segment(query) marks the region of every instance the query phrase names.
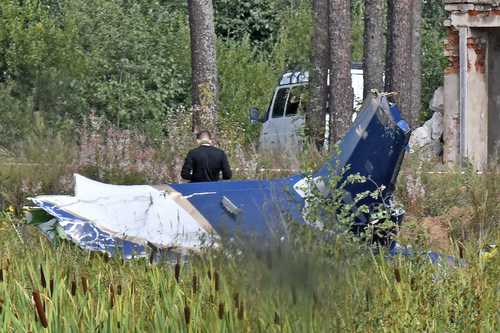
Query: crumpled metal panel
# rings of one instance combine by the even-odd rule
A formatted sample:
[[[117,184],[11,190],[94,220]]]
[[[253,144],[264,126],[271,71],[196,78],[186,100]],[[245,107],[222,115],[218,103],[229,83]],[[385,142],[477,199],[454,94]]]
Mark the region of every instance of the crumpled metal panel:
[[[63,229],[66,235],[67,239],[78,245],[85,250],[102,252],[111,255],[118,253],[122,254],[124,258],[140,257],[147,255],[145,247],[141,245],[122,239],[113,237],[113,236],[97,227],[95,224],[81,217],[74,215],[63,209],[64,205],[51,203],[49,200],[54,198],[39,197],[30,199],[34,204],[43,209],[48,213],[57,219],[59,224]]]

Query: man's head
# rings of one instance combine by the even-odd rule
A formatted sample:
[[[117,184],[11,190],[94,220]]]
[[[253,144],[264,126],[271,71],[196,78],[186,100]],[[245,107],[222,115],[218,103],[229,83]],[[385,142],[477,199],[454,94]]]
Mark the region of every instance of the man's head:
[[[204,130],[198,133],[196,137],[197,139],[198,144],[207,144],[211,145],[212,143],[212,139],[210,131]]]

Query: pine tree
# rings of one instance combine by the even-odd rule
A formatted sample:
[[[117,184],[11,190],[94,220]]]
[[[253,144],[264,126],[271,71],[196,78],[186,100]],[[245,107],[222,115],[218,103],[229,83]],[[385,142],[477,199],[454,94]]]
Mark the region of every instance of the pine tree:
[[[351,7],[351,0],[330,0],[329,13],[329,37],[331,68],[330,81],[330,95],[329,99],[330,117],[330,142],[335,143],[344,135],[351,125],[353,109],[353,94],[351,73],[352,45],[352,30]]]
[[[188,0],[189,22],[190,26],[192,66],[192,95],[193,117],[193,131],[197,132],[203,129],[216,133],[217,125],[217,102],[218,88],[217,75],[216,52],[216,39],[214,21],[214,14],[213,5],[211,0]]]
[[[383,92],[384,86],[383,80],[385,59],[385,18],[385,4],[386,0],[365,0],[364,23],[364,53],[363,62],[364,84],[364,97],[373,89]]]
[[[327,79],[330,60],[328,33],[328,23],[329,19],[328,15],[329,9],[328,0],[313,0],[313,21],[312,50],[312,65],[310,85],[311,93],[311,97],[306,116],[306,124],[311,138],[319,149],[324,141],[325,129],[325,118],[327,110],[328,96],[328,92]]]
[[[386,91],[392,91],[400,93],[397,101],[399,106],[404,117],[413,128],[417,125],[420,111],[420,100],[421,82],[420,77],[421,73],[420,56],[421,0],[388,0],[388,25],[389,35],[387,46],[386,79],[385,81]]]

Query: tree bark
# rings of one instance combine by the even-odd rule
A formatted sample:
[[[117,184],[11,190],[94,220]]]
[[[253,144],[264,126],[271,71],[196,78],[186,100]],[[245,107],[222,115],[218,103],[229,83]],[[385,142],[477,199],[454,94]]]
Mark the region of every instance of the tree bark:
[[[315,143],[317,148],[320,149],[324,141],[325,131],[325,118],[327,109],[328,95],[328,88],[327,84],[328,74],[328,70],[330,59],[328,32],[328,23],[329,19],[328,14],[329,10],[328,5],[328,0],[313,0],[313,21],[312,50],[312,67],[310,79],[310,92],[311,96],[310,101],[306,115],[306,124],[311,140]]]
[[[450,165],[458,165],[460,161],[460,84],[460,80],[459,69],[460,71],[459,33],[454,27],[448,27],[448,35],[445,44],[445,54],[448,60],[448,65],[444,71],[444,87],[446,87],[444,92],[443,133],[444,146],[443,149],[443,163]]]
[[[388,37],[386,71],[386,91],[391,92],[398,92],[399,94],[396,100],[404,118],[413,128],[417,125],[420,108],[420,101],[416,102],[415,94],[419,94],[421,82],[420,79],[420,53],[415,53],[420,44],[420,18],[416,18],[417,14],[411,11],[422,7],[420,3],[415,6],[414,2],[421,2],[421,0],[388,0],[388,26],[389,32]]]
[[[411,89],[410,106],[413,117],[413,126],[419,126],[419,120],[422,107],[421,103],[422,87],[422,81],[421,77],[422,73],[421,58],[421,35],[422,13],[422,0],[412,0],[412,7],[410,12],[412,26],[411,27],[411,61]]]
[[[364,84],[364,98],[373,88],[379,91],[383,91],[384,87],[383,74],[384,76],[385,54],[385,0],[365,0],[364,27],[364,57],[363,62]]]
[[[189,21],[190,25],[191,47],[192,79],[193,131],[208,130],[215,133],[217,128],[217,108],[218,88],[217,75],[216,52],[216,39],[214,21],[214,12],[213,5],[211,0],[188,0]]]
[[[329,107],[330,111],[330,142],[335,143],[342,137],[350,126],[353,112],[353,94],[351,72],[352,44],[352,31],[351,4],[351,0],[330,0],[329,13],[329,38],[331,66]]]

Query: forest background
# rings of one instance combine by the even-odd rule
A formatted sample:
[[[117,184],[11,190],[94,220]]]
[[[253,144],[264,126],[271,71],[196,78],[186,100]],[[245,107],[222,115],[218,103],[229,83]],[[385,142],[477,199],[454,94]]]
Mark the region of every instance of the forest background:
[[[15,146],[29,136],[35,117],[54,132],[74,133],[90,115],[108,121],[118,128],[138,131],[144,134],[151,143],[163,142],[172,132],[172,118],[189,112],[191,101],[191,73],[189,31],[187,4],[182,1],[146,1],[136,2],[119,0],[90,2],[82,0],[2,2],[0,6],[0,106],[0,146],[15,152]],[[217,62],[219,77],[219,127],[225,138],[241,144],[253,143],[259,129],[249,123],[248,109],[253,106],[265,111],[280,74],[289,69],[309,69],[311,65],[312,14],[310,1],[262,0],[218,0],[214,2],[217,39]],[[442,72],[446,62],[442,50],[445,31],[441,24],[446,16],[441,1],[424,1],[422,36],[422,121],[430,116],[427,106],[434,90],[442,84]],[[352,6],[353,28],[353,62],[361,62],[363,55],[363,0],[354,0]]]
[[[73,188],[72,173],[79,173],[97,180],[117,184],[155,184],[179,181],[184,154],[195,144],[192,132],[191,57],[188,7],[185,1],[155,1],[97,0],[91,3],[84,0],[0,1],[0,210],[12,205],[19,211],[29,196],[53,193],[71,193]],[[313,21],[311,2],[304,0],[218,0],[214,2],[217,40],[218,102],[218,142],[228,153],[236,178],[258,178],[277,177],[300,171],[309,172],[325,158],[313,149],[304,151],[296,160],[283,156],[259,154],[255,146],[260,127],[249,122],[248,109],[254,106],[264,113],[280,75],[288,69],[311,69]],[[432,115],[427,106],[435,89],[441,85],[447,60],[443,55],[443,41],[446,31],[442,24],[446,15],[441,1],[422,1],[422,96],[420,120],[424,121]],[[352,5],[352,62],[360,62],[363,58],[364,0],[353,0]],[[399,183],[402,189],[400,197],[405,204],[421,191],[403,179]],[[408,162],[412,169],[420,170],[419,163]],[[432,215],[444,213],[434,209]]]
[[[155,184],[178,181],[184,155],[193,146],[190,31],[186,0],[13,0],[0,2],[0,243],[4,253],[0,263],[0,326],[5,331],[38,331],[48,326],[48,331],[114,331],[127,330],[192,332],[235,331],[284,332],[310,331],[389,332],[409,331],[486,332],[498,331],[498,260],[500,177],[491,171],[479,176],[470,169],[444,171],[442,163],[424,162],[415,154],[407,155],[397,183],[396,196],[407,212],[398,240],[418,250],[415,257],[386,260],[383,253],[372,255],[366,244],[343,233],[327,244],[303,236],[289,248],[239,257],[214,255],[185,266],[150,265],[145,261],[124,264],[118,259],[95,257],[65,243],[60,247],[49,246],[46,239],[23,223],[22,210],[29,196],[73,192],[72,174],[76,172],[112,184]],[[313,149],[304,151],[297,161],[289,161],[287,156],[257,154],[255,144],[260,127],[249,122],[248,109],[254,106],[265,112],[280,74],[289,69],[311,69],[313,22],[311,1],[299,0],[214,0],[218,82],[218,144],[228,152],[236,178],[268,178],[312,169],[325,157]],[[420,123],[432,116],[427,107],[435,89],[441,85],[447,60],[443,56],[445,12],[441,1],[423,0],[421,96]],[[356,63],[363,60],[364,0],[352,0],[352,58]],[[431,265],[426,254],[429,248],[456,257],[459,265]],[[36,314],[31,295],[43,298]],[[39,314],[47,312],[45,325]]]

